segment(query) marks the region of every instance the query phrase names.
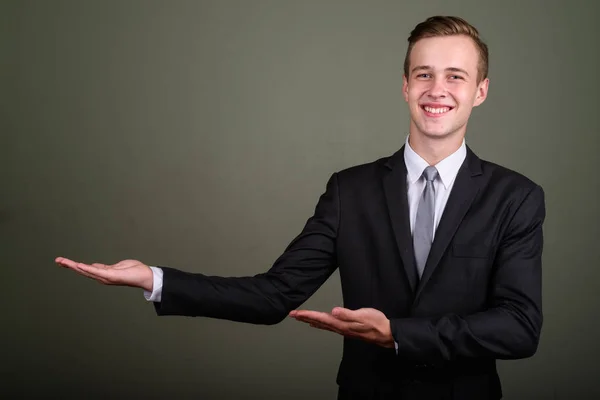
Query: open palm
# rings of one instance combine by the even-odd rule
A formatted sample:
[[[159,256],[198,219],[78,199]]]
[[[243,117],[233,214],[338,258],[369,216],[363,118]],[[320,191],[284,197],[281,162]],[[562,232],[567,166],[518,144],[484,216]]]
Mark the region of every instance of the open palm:
[[[112,265],[108,265],[99,263],[86,264],[61,257],[57,257],[55,261],[58,265],[68,268],[75,271],[80,274],[100,282],[107,285],[113,285],[137,287],[150,291],[152,290],[153,277],[152,272],[148,266],[137,260],[124,260]]]

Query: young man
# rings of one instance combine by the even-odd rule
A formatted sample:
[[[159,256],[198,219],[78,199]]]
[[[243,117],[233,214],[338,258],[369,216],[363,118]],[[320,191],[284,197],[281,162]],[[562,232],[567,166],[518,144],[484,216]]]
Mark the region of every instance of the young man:
[[[403,93],[410,110],[410,129],[405,145],[392,156],[334,173],[305,227],[266,273],[244,278],[209,277],[169,268],[152,268],[132,259],[110,266],[99,264],[86,265],[62,258],[55,262],[106,284],[126,285],[143,288],[159,315],[205,316],[259,324],[276,324],[289,315],[314,327],[344,335],[344,349],[337,379],[340,399],[498,399],[502,396],[495,360],[531,357],[537,349],[542,323],[541,284],[542,226],[545,214],[543,189],[524,176],[479,158],[465,144],[464,137],[472,108],[484,102],[488,91],[488,51],[476,29],[458,17],[432,17],[416,26],[410,35],[404,70]],[[339,267],[345,308],[336,308],[330,313],[298,309],[329,277]]]

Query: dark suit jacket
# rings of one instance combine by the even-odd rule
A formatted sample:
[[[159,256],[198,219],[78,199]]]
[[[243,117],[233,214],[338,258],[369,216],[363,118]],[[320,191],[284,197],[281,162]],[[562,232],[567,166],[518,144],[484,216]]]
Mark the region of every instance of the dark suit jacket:
[[[308,299],[338,267],[340,273],[344,306],[351,309],[370,307],[380,310],[390,319],[393,336],[398,345],[398,352],[354,339],[344,338],[343,355],[337,377],[341,398],[382,398],[408,392],[412,398],[497,399],[502,397],[495,359],[516,359],[532,356],[537,348],[542,324],[541,281],[542,226],[545,215],[544,194],[540,186],[518,173],[479,159],[468,147],[466,159],[459,171],[439,225],[422,278],[418,279],[412,246],[407,199],[407,174],[402,149],[392,156],[333,174],[317,204],[314,214],[268,272],[251,277],[212,277],[165,268],[161,303],[155,303],[158,315],[204,316],[258,324],[276,324]]]

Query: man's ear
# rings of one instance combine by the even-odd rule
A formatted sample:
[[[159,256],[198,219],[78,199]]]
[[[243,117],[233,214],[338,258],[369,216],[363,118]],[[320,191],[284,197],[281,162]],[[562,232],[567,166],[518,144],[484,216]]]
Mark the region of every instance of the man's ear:
[[[408,102],[408,78],[403,73],[403,87],[402,91],[406,102]]]
[[[485,78],[478,86],[476,98],[474,103],[474,107],[478,106],[484,102],[487,97],[488,90],[489,86],[489,78]]]

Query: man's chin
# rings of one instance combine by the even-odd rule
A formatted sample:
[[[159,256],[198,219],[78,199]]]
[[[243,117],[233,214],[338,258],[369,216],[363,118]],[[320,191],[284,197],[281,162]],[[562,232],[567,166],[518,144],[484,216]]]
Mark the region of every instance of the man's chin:
[[[433,129],[426,129],[420,130],[423,136],[429,139],[436,139],[440,140],[450,138],[454,138],[462,135],[463,129],[453,129],[441,127],[437,127]]]
[[[457,127],[448,126],[447,124],[420,124],[412,123],[411,129],[416,136],[420,136],[424,139],[433,140],[442,140],[462,136],[465,126]]]
[[[424,137],[431,139],[443,139],[447,138],[451,136],[453,132],[445,130],[425,130],[422,132]]]

